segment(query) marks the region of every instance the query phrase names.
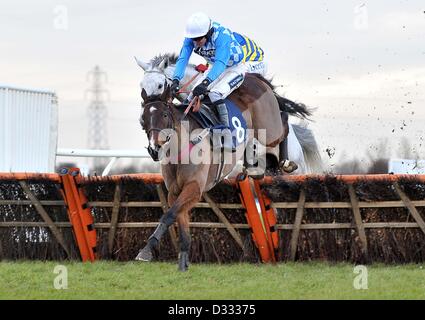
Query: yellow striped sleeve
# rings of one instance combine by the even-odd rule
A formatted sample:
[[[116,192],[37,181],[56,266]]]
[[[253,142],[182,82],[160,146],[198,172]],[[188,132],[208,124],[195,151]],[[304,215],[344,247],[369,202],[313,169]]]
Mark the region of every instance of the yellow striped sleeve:
[[[245,45],[243,46],[242,47],[242,48],[244,56],[244,60],[243,60],[244,62],[247,56],[247,49]]]
[[[245,42],[246,40],[246,44],[248,51],[247,49],[248,53],[245,56],[243,61],[245,62],[250,55],[251,55],[252,51],[252,50],[249,39],[248,38],[244,36]]]
[[[263,59],[263,51],[260,47],[259,49],[260,53],[260,57],[259,57],[258,61],[262,61]]]
[[[256,44],[253,40],[252,42],[253,46],[253,53],[249,60],[250,61],[255,61],[255,59],[258,53],[258,49]]]

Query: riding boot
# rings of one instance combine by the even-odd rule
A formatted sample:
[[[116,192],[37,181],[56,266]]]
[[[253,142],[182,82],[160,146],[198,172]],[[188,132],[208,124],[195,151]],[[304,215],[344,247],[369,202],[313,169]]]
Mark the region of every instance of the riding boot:
[[[223,140],[222,145],[225,150],[232,150],[233,146],[232,140],[231,133],[229,130],[230,128],[228,111],[224,101],[223,100],[219,100],[214,103],[216,107],[219,117],[219,119],[221,123],[225,128],[223,132]]]

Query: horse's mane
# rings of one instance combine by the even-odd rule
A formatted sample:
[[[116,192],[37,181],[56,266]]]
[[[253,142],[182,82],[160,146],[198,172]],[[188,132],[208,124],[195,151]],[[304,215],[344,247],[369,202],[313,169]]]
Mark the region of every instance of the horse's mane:
[[[178,55],[174,53],[166,53],[164,54],[159,54],[155,56],[155,57],[151,59],[150,63],[152,66],[153,67],[158,67],[161,62],[165,59],[167,58],[169,63],[174,65],[175,64],[176,64],[178,57]]]

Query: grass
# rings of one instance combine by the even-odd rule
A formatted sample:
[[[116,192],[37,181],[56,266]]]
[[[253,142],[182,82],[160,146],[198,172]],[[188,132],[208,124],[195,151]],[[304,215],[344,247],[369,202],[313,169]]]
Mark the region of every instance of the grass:
[[[103,261],[94,263],[18,261],[20,262],[0,262],[0,299],[269,299],[425,299],[425,265],[376,265],[368,266],[368,290],[356,290],[352,284],[356,276],[353,265],[347,264],[307,263],[290,263],[271,265],[236,264],[228,265],[198,264],[191,266],[189,272],[184,273],[178,272],[175,264],[165,263],[109,262]],[[55,274],[53,269],[59,264],[66,266],[68,274],[68,288],[64,290],[54,289]]]

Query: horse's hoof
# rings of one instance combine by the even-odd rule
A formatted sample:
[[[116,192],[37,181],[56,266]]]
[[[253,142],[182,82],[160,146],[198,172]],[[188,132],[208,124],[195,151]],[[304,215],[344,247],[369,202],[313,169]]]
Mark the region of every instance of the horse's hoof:
[[[286,173],[291,173],[298,169],[298,165],[294,162],[289,160],[284,160],[279,163],[279,167]]]
[[[189,264],[189,256],[188,252],[180,252],[179,255],[179,259],[178,270],[184,272],[188,270]]]
[[[151,249],[147,246],[146,246],[139,252],[135,259],[136,260],[141,261],[148,262],[152,261],[153,257]]]

